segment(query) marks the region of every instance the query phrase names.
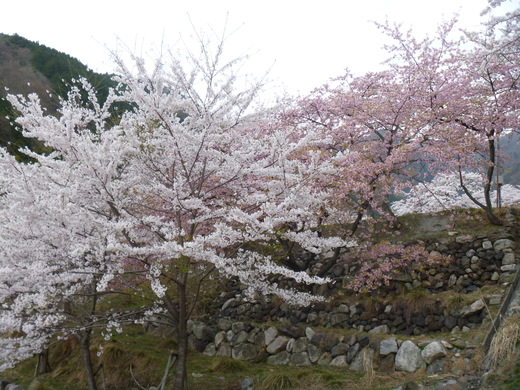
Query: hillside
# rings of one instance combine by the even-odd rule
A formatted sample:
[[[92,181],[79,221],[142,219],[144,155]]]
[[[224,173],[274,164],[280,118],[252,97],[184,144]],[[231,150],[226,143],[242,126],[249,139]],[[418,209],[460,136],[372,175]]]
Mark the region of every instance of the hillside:
[[[12,153],[20,157],[18,149],[24,146],[28,146],[33,149],[41,149],[40,145],[24,137],[14,129],[13,122],[15,115],[9,102],[4,99],[7,93],[16,94],[22,94],[37,93],[45,107],[52,113],[56,110],[58,96],[65,96],[70,80],[85,76],[91,83],[97,87],[101,100],[107,93],[109,87],[113,85],[109,75],[96,73],[76,59],[66,54],[16,35],[11,36],[0,33],[0,83],[3,87],[0,92],[0,146],[4,146]],[[47,91],[51,92],[54,98],[49,97]]]
[[[348,295],[337,291],[326,304],[305,308],[295,308],[276,301],[250,302],[234,299],[238,290],[221,291],[217,289],[207,298],[215,305],[203,304],[194,321],[190,321],[190,356],[188,360],[189,389],[253,389],[262,390],[283,389],[332,390],[336,389],[389,390],[421,388],[427,390],[516,389],[519,378],[517,374],[509,376],[520,363],[516,355],[500,358],[502,366],[491,370],[483,369],[485,350],[483,342],[502,306],[513,272],[502,272],[504,261],[498,257],[515,256],[514,242],[504,237],[517,240],[519,210],[514,210],[514,216],[509,228],[504,229],[489,225],[476,213],[461,214],[448,230],[446,215],[418,215],[401,218],[403,229],[402,241],[414,240],[419,237],[439,244],[436,249],[453,253],[454,262],[446,267],[445,279],[460,272],[462,283],[437,288],[428,284],[432,277],[439,283],[442,266],[433,276],[428,268],[422,281],[412,282],[415,287],[387,296],[377,294],[369,297]],[[127,325],[121,334],[115,332],[107,339],[100,330],[95,332],[92,349],[100,352],[94,356],[96,367],[103,368],[98,376],[105,389],[154,389],[168,371],[167,363],[177,349],[174,330],[162,324],[158,315],[157,322],[150,321],[140,325]],[[21,384],[27,389],[85,390],[84,375],[77,342],[73,338],[52,343],[49,356],[49,371],[33,379],[38,357],[21,362],[15,369],[2,373],[1,379]],[[439,344],[443,345],[429,363],[410,369],[398,368],[398,345],[413,345],[427,359],[426,351]],[[478,277],[464,278],[465,269],[456,270],[467,259],[468,248],[479,261]],[[105,303],[114,307],[133,307],[131,299],[122,297]],[[487,268],[495,267],[500,276],[496,281],[484,277]],[[508,321],[504,316],[506,326],[517,323],[519,316],[514,313]],[[270,320],[257,317],[259,310],[270,311]],[[408,280],[396,278],[391,284],[405,286]],[[394,308],[403,311],[394,318],[388,318]],[[413,326],[413,332],[402,331],[406,322]],[[491,255],[494,259],[486,266],[485,258]],[[346,277],[344,272],[335,279]]]

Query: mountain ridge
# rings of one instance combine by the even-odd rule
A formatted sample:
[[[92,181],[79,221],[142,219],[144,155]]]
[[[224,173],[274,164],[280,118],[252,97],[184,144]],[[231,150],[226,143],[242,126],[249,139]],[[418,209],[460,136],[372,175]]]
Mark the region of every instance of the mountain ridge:
[[[94,72],[78,60],[70,55],[29,40],[16,34],[8,35],[0,33],[0,83],[3,87],[0,91],[0,146],[4,147],[12,154],[22,160],[26,158],[20,151],[24,146],[39,152],[44,151],[44,147],[36,141],[25,137],[17,130],[14,122],[16,114],[11,105],[5,98],[9,94],[20,94],[27,95],[35,92],[39,97],[43,106],[52,114],[57,114],[58,98],[66,96],[67,90],[73,79],[84,77],[98,90],[98,96],[102,102],[106,98],[109,88],[115,86],[110,74],[102,74]]]

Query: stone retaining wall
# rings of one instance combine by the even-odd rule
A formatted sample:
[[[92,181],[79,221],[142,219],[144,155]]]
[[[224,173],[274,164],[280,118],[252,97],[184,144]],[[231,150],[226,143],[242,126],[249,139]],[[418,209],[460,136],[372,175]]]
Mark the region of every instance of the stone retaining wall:
[[[427,269],[423,273],[413,272],[396,276],[389,286],[382,288],[377,300],[361,300],[354,296],[344,298],[344,303],[328,304],[318,304],[305,308],[294,308],[266,297],[261,297],[256,301],[244,301],[244,297],[239,293],[225,301],[221,308],[221,313],[224,318],[262,323],[273,322],[288,324],[302,324],[330,328],[355,329],[361,331],[368,331],[385,324],[391,333],[414,335],[435,332],[445,332],[464,327],[473,328],[481,323],[486,314],[485,305],[498,305],[502,297],[490,295],[462,307],[428,297],[447,290],[465,294],[473,292],[484,286],[503,284],[511,281],[516,270],[518,258],[515,254],[513,236],[507,233],[491,237],[485,236],[472,237],[467,235],[449,237],[425,243],[425,248],[431,252],[436,251],[451,259],[448,265]],[[325,295],[332,295],[345,290],[346,279],[350,278],[352,267],[346,264],[338,264],[332,271],[333,282],[326,287]],[[423,299],[417,293],[407,298],[402,292],[411,290],[422,291]],[[414,299],[421,304],[414,307]],[[399,295],[403,296],[403,300],[395,299]]]
[[[377,371],[384,372],[402,371],[413,372],[422,367],[431,374],[450,371],[458,375],[470,370],[476,365],[476,346],[470,345],[461,338],[453,337],[450,341],[432,340],[417,342],[410,340],[400,340],[385,333],[356,334],[340,335],[328,332],[316,332],[310,326],[304,329],[292,326],[285,327],[263,326],[256,326],[248,323],[219,320],[215,327],[209,327],[203,324],[190,322],[190,347],[210,356],[217,356],[250,361],[266,360],[269,364],[284,364],[300,366],[321,365],[328,365],[344,367],[354,371],[363,371],[369,367]]]

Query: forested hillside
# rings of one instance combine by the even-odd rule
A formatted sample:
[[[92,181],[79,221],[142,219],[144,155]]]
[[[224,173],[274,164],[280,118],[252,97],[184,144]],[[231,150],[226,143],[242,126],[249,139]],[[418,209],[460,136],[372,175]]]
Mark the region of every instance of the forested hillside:
[[[33,92],[37,93],[41,100],[44,107],[51,112],[57,109],[58,96],[65,96],[70,80],[85,76],[97,89],[101,99],[107,95],[108,89],[113,83],[109,75],[95,73],[75,58],[35,42],[30,41],[18,35],[9,36],[4,34],[0,34],[0,83],[3,87],[0,92],[0,146],[4,146],[12,153],[21,158],[22,157],[18,151],[20,147],[28,146],[33,149],[42,150],[40,145],[24,137],[16,131],[13,125],[15,114],[9,102],[4,99],[7,93],[26,95]]]

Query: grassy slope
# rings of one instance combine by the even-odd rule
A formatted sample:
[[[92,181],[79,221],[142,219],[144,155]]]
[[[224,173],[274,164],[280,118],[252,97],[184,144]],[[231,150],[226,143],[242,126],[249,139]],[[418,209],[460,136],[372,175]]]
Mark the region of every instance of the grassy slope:
[[[345,388],[368,389],[392,389],[410,380],[425,381],[427,377],[423,369],[411,374],[398,372],[388,375],[377,373],[357,373],[341,368],[316,366],[308,367],[292,367],[267,365],[265,361],[253,362],[243,362],[222,358],[205,356],[192,351],[189,359],[188,372],[190,389],[240,389],[240,382],[249,377],[254,381],[255,389],[275,389],[280,388],[309,389],[330,389]],[[129,389],[137,386],[130,372],[130,366],[136,381],[142,386],[147,387],[159,384],[171,350],[175,349],[175,342],[145,333],[142,327],[136,325],[126,329],[122,335],[115,335],[108,341],[103,341],[98,333],[93,345],[93,352],[98,352],[101,345],[104,353],[96,358],[96,367],[103,363],[105,381],[108,389]],[[455,219],[450,218],[452,213],[444,213],[426,222],[417,216],[407,216],[401,219],[401,234],[398,238],[403,241],[414,240],[421,236],[443,236],[448,231],[455,231],[459,233],[488,234],[495,232],[496,228],[484,223],[480,212],[459,211]],[[85,388],[79,355],[74,342],[60,342],[51,349],[51,364],[53,372],[39,377],[40,389],[71,390],[81,390]],[[21,363],[14,369],[3,373],[3,378],[28,386],[32,381],[36,362],[34,358]],[[478,345],[488,327],[484,326],[477,331],[462,336],[474,345]],[[462,297],[447,293],[437,296],[445,300],[452,300],[451,304],[462,304],[479,297]],[[505,389],[509,389],[517,383],[518,379],[511,379],[503,384]],[[403,297],[410,300],[410,305],[422,296]],[[453,336],[436,334],[431,337],[448,339]],[[500,288],[494,287],[488,292],[493,293],[500,292]],[[494,380],[499,382],[502,378],[498,375]],[[100,382],[103,374],[99,373]],[[483,294],[479,291],[472,294]]]

